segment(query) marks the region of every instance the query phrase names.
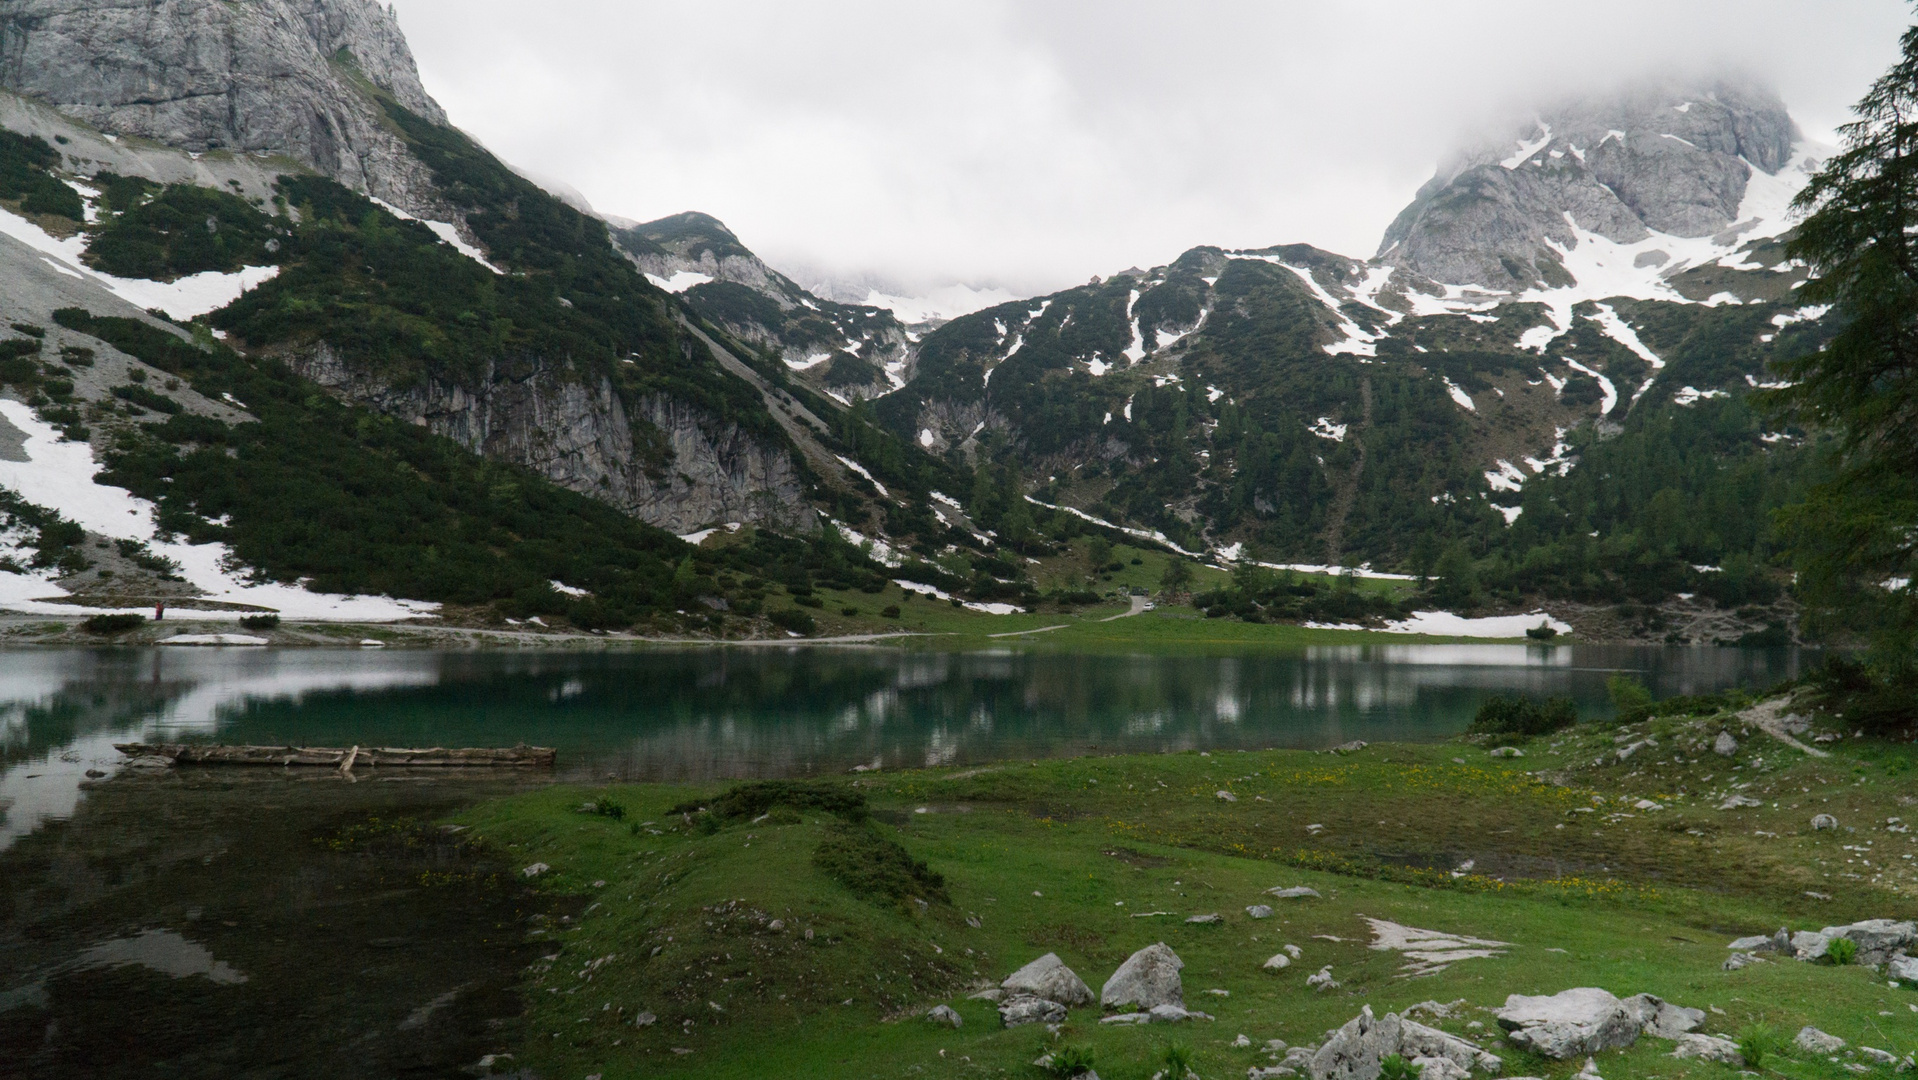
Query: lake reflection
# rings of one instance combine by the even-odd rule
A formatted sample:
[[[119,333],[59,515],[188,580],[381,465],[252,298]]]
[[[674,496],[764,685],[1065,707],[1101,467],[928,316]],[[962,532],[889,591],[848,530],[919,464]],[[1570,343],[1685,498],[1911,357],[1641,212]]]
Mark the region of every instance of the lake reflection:
[[[1384,646],[1176,655],[996,650],[948,653],[845,647],[656,650],[614,654],[445,653],[365,650],[123,649],[0,652],[0,846],[76,809],[88,770],[110,774],[123,767],[115,742],[216,740],[233,743],[396,746],[537,744],[560,748],[560,775],[573,778],[694,779],[840,772],[859,764],[898,768],[1085,753],[1280,746],[1324,747],[1352,740],[1430,740],[1461,731],[1485,696],[1501,692],[1572,696],[1586,716],[1606,713],[1605,678],[1619,670],[1637,674],[1660,696],[1768,683],[1797,674],[1798,651],[1587,646]]]

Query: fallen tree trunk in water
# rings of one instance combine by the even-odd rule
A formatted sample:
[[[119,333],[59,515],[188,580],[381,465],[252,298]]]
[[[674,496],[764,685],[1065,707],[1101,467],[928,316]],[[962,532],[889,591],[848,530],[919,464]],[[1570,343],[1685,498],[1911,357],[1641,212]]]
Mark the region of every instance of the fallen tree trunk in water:
[[[557,756],[554,748],[519,746],[508,748],[341,748],[270,746],[232,746],[189,744],[116,744],[115,749],[131,757],[162,757],[176,764],[250,765],[259,766],[321,766],[350,769],[384,765],[392,767],[476,767],[501,766],[552,767]]]

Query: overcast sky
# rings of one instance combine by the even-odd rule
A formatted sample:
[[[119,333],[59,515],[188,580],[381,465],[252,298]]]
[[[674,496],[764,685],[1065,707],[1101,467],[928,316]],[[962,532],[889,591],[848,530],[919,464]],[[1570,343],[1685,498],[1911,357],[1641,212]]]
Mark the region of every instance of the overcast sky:
[[[1639,0],[1627,2],[1193,2],[963,0],[955,3],[698,0],[395,0],[426,85],[458,124],[514,165],[571,183],[603,211],[647,220],[690,208],[715,214],[776,267],[886,276],[907,287],[962,281],[1038,293],[1126,267],[1160,265],[1195,245],[1254,246],[1303,241],[1351,255],[1371,256],[1382,231],[1461,132],[1536,99],[1624,78],[1735,66],[1773,82],[1809,134],[1828,133],[1893,57],[1911,9],[1896,0]]]

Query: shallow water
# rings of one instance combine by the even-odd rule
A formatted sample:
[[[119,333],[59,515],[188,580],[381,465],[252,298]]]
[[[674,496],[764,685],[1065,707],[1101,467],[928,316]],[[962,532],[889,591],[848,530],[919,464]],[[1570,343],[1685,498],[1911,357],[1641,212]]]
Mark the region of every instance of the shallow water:
[[[1768,684],[1796,674],[1805,657],[1794,651],[1573,646],[1382,646],[1164,654],[1000,650],[950,653],[855,647],[660,650],[614,654],[208,649],[0,650],[0,1076],[447,1076],[509,1046],[530,901],[519,883],[429,824],[471,800],[548,781],[548,775],[409,774],[365,769],[350,783],[325,770],[127,768],[113,743],[162,741],[387,746],[536,744],[559,748],[559,778],[701,779],[826,773],[1077,754],[1441,739],[1461,731],[1484,698],[1497,692],[1572,696],[1586,716],[1606,713],[1605,679],[1629,671],[1662,696]]]

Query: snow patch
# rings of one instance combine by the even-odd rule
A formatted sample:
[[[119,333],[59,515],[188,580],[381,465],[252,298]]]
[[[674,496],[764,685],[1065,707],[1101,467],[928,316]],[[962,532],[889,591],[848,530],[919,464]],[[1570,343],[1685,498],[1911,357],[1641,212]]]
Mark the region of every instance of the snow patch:
[[[1496,462],[1497,467],[1496,471],[1488,471],[1483,474],[1489,487],[1494,491],[1511,492],[1519,492],[1528,478],[1524,472],[1509,461],[1501,459]]]
[[[1468,411],[1476,412],[1475,404],[1471,396],[1447,377],[1441,377],[1450,397],[1459,405]]]
[[[922,428],[918,436],[918,440],[921,446],[925,448],[930,449],[936,444],[936,437],[933,431],[928,428]]]
[[[1129,362],[1135,364],[1144,359],[1146,352],[1139,319],[1134,313],[1141,292],[1135,289],[1130,291],[1127,307],[1126,317],[1129,321],[1131,333],[1131,340],[1124,352]]]
[[[1442,611],[1414,612],[1411,617],[1388,625],[1388,632],[1442,636],[1489,638],[1523,638],[1526,630],[1535,628],[1543,622],[1561,634],[1571,633],[1572,626],[1538,611],[1523,615],[1496,616],[1469,618]]]
[[[1673,403],[1685,407],[1690,407],[1700,400],[1706,400],[1728,396],[1726,391],[1716,389],[1706,390],[1700,390],[1687,384],[1673,394]]]
[[[676,272],[668,279],[649,273],[645,274],[646,279],[655,286],[669,293],[681,293],[693,287],[711,282],[716,279],[711,275],[688,270],[681,270]]]
[[[1186,550],[1170,540],[1161,532],[1154,530],[1142,530],[1117,525],[1086,513],[1073,507],[1047,503],[1028,495],[1024,498],[1029,503],[1072,515],[1085,521],[1111,529],[1136,538],[1151,540],[1189,558],[1200,559],[1204,555]]]
[[[1321,417],[1308,429],[1312,434],[1338,442],[1344,442],[1348,429],[1348,425],[1334,423],[1327,417]]]
[[[1005,603],[964,601],[961,606],[968,609],[994,615],[1007,615],[1019,613],[1024,610],[1017,605]],[[929,596],[941,600],[950,601],[954,599],[951,595],[931,585],[896,578],[893,582],[903,590]]]
[[[1540,135],[1535,141],[1529,142],[1520,139],[1517,144],[1517,151],[1512,155],[1502,160],[1499,164],[1507,170],[1515,170],[1521,166],[1535,154],[1551,142],[1552,136],[1550,126],[1540,121]]]
[[[852,471],[874,485],[883,497],[891,498],[890,494],[884,485],[880,482],[864,467],[858,463],[842,455],[835,455],[840,462]]]

